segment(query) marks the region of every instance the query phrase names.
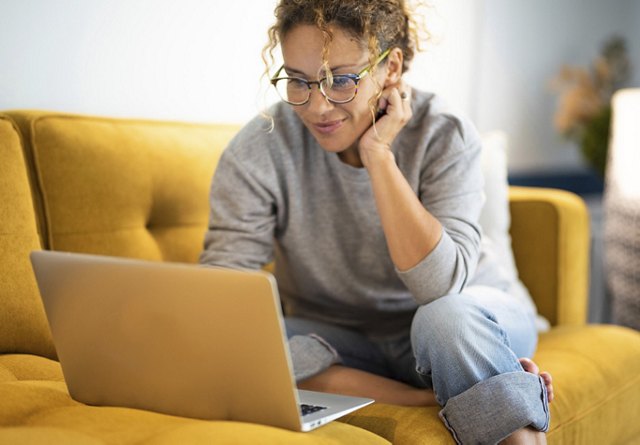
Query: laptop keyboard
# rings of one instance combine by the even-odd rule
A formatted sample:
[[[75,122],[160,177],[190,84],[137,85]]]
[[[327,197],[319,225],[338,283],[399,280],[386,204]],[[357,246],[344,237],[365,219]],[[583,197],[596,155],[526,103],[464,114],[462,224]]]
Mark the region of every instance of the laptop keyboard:
[[[328,407],[312,405],[304,404],[300,404],[301,415],[304,416],[326,409]]]

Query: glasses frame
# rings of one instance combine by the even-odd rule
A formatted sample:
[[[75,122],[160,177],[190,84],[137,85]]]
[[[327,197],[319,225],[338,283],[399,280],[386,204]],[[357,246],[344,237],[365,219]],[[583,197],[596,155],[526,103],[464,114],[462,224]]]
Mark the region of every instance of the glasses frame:
[[[356,74],[339,74],[331,76],[333,77],[345,77],[349,78],[355,82],[355,90],[352,97],[348,100],[340,101],[332,99],[327,95],[322,86],[328,77],[324,77],[315,81],[311,81],[298,77],[287,76],[285,77],[278,77],[284,68],[283,64],[271,79],[270,82],[276,89],[276,83],[281,80],[295,80],[306,84],[308,88],[308,94],[306,100],[299,102],[292,102],[282,97],[278,91],[278,94],[284,102],[294,106],[299,106],[304,105],[309,102],[311,95],[311,88],[313,84],[318,85],[319,90],[325,99],[334,104],[344,104],[353,101],[357,95],[359,82],[368,75],[369,75],[372,69],[386,58],[390,52],[390,48],[381,53],[380,55],[375,61]]]

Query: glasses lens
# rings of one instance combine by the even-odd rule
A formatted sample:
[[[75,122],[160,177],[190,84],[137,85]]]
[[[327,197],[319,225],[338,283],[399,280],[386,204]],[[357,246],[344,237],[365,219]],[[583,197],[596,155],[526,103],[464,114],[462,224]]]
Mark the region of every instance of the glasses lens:
[[[356,93],[357,85],[356,81],[352,76],[338,75],[334,75],[331,82],[330,78],[324,80],[321,85],[322,90],[327,97],[333,102],[342,103],[351,101],[354,97]]]
[[[301,104],[307,101],[310,91],[307,83],[301,79],[291,78],[281,78],[276,81],[275,86],[278,93],[283,100],[292,104]]]

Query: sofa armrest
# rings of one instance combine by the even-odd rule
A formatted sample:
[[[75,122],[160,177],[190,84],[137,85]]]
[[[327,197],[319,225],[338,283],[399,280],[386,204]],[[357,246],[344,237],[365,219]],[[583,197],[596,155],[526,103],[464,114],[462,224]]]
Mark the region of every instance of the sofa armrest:
[[[538,308],[539,313],[546,317],[552,325],[580,325],[586,322],[588,297],[590,236],[589,231],[589,219],[586,205],[580,197],[570,192],[554,189],[511,186],[509,193],[511,220],[511,233],[514,256],[520,278],[530,292]]]

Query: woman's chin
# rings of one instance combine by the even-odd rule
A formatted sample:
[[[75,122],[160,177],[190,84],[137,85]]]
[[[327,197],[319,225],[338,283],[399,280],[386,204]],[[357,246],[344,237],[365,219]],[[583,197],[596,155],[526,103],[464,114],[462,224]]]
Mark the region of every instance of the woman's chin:
[[[319,145],[326,151],[332,153],[339,153],[343,152],[348,149],[348,147],[342,144],[335,144],[319,142]]]
[[[345,147],[344,145],[331,145],[319,144],[326,152],[335,154],[339,157],[342,162],[346,163],[355,167],[362,167],[362,165],[359,154],[357,148],[353,144],[349,146]]]

